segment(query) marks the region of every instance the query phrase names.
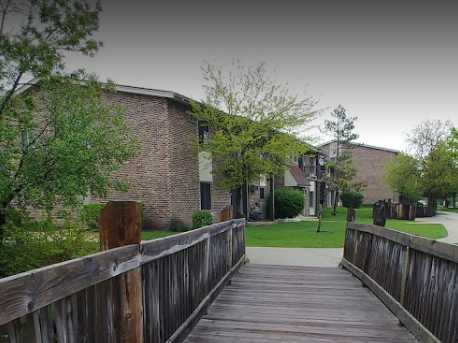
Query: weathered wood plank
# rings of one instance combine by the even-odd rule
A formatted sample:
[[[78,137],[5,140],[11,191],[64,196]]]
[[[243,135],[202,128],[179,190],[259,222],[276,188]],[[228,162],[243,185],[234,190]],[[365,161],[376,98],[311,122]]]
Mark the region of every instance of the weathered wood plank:
[[[140,268],[135,268],[113,279],[111,298],[113,305],[113,310],[115,326],[114,335],[120,343],[143,343],[143,311],[142,286],[142,274]],[[133,201],[110,201],[101,211],[99,222],[100,226],[100,238],[101,250],[107,250],[119,247],[140,243],[142,226],[141,219],[141,205]]]
[[[369,277],[366,273],[350,262],[344,259],[341,261],[343,267],[350,271],[354,275],[359,278],[362,282],[374,292],[377,296],[415,336],[420,342],[429,343],[440,343],[440,341],[410,313],[394,298],[374,280]]]
[[[0,325],[7,323],[86,288],[140,266],[140,257],[138,253],[138,244],[119,248],[103,252],[35,270],[0,279]]]
[[[149,241],[142,241],[142,259],[143,263],[147,263],[151,261],[177,252],[188,248],[203,241],[237,227],[244,225],[244,219],[237,219],[229,221],[210,225],[202,228],[179,234]]]
[[[379,226],[363,224],[352,224],[347,228],[353,231],[364,232],[390,240],[404,246],[408,246],[413,249],[439,257],[453,262],[458,263],[458,246],[416,236],[390,229],[387,229]]]
[[[398,325],[398,321],[368,289],[362,287],[359,281],[346,272],[335,268],[323,268],[276,266],[246,265],[232,278],[231,285],[226,287],[209,308],[208,312],[186,339],[185,343],[202,342],[319,342],[416,342],[411,334],[404,328]]]

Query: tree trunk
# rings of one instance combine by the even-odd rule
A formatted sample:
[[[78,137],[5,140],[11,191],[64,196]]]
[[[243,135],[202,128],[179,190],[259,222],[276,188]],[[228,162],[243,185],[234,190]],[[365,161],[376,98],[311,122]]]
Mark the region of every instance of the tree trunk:
[[[4,235],[4,226],[6,223],[6,208],[2,207],[0,209],[0,247],[3,243]]]
[[[454,208],[455,210],[456,206],[456,193],[453,193],[452,196],[452,202],[453,200],[452,208]]]
[[[347,218],[347,223],[353,222],[355,221],[356,211],[352,208],[347,208],[347,215],[346,220]]]
[[[247,182],[244,182],[241,193],[242,199],[243,214],[248,222],[249,219],[249,199],[248,186]]]
[[[271,180],[271,189],[272,207],[271,209],[272,213],[272,221],[275,221],[275,179],[273,174],[272,173]]]
[[[333,216],[336,216],[336,212],[338,201],[339,192],[338,188],[335,192],[333,207]]]

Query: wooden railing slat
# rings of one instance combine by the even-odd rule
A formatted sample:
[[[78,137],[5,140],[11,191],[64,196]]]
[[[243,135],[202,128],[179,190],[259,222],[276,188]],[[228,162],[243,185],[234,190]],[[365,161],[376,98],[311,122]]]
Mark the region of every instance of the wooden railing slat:
[[[245,255],[244,220],[232,220],[166,238],[120,247],[77,259],[20,274],[0,280],[0,333],[7,329],[10,341],[23,340],[24,332],[31,332],[34,336],[31,340],[39,342],[97,342],[130,341],[121,334],[127,332],[124,318],[129,318],[130,309],[127,302],[132,286],[141,290],[142,320],[141,330],[145,341],[161,343],[182,338],[235,271],[244,263]],[[138,276],[131,280],[132,271]],[[131,282],[139,284],[130,286]]]
[[[443,243],[372,225],[350,224],[347,228],[342,265],[365,283],[398,317],[417,338],[421,342],[435,342],[456,343],[458,338],[458,246]],[[367,249],[370,243],[372,248]]]

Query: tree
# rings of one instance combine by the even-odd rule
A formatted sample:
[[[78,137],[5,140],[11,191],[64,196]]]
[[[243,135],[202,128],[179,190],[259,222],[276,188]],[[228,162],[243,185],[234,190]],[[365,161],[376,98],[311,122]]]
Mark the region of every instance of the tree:
[[[453,202],[452,207],[456,209],[456,196],[458,192],[458,130],[454,127],[451,132],[450,136],[447,142],[448,146],[448,148],[452,156],[454,165],[454,172],[453,181],[452,179],[453,186],[451,191],[452,201]]]
[[[333,207],[333,215],[336,215],[337,204],[339,197],[339,191],[346,190],[350,190],[351,186],[351,181],[355,172],[353,169],[351,161],[351,154],[348,152],[349,144],[358,138],[360,136],[354,132],[355,128],[355,123],[358,117],[351,117],[343,106],[339,105],[331,114],[334,120],[325,120],[324,129],[333,136],[336,144],[336,155],[334,159],[328,162],[327,166],[331,172],[328,178],[327,183],[331,190],[335,191]],[[341,154],[342,147],[348,150]]]
[[[110,176],[115,169],[132,155],[135,147],[134,142],[122,120],[120,109],[104,104],[101,98],[104,87],[94,78],[81,71],[69,76],[64,73],[64,56],[67,51],[93,55],[101,44],[91,38],[98,26],[99,5],[90,5],[90,1],[4,0],[1,4],[0,44],[1,48],[0,63],[0,158],[0,231],[5,223],[7,213],[13,206],[25,208],[32,206],[49,210],[57,204],[68,206],[79,204],[88,193],[103,195],[110,186],[115,186]],[[35,78],[35,86],[24,92],[17,92],[23,79]]]
[[[242,188],[244,199],[244,213],[248,218],[247,188],[249,184],[258,180],[261,175],[277,175],[283,172],[290,162],[291,158],[305,152],[307,147],[302,140],[297,137],[297,129],[308,123],[314,116],[313,107],[316,103],[311,97],[301,98],[295,95],[291,95],[286,85],[274,82],[269,76],[264,63],[250,68],[237,63],[227,72],[220,67],[207,64],[202,68],[205,83],[204,87],[206,98],[203,103],[193,103],[193,113],[200,123],[207,125],[211,133],[206,141],[201,142],[200,148],[210,153],[215,162],[213,172],[216,176],[218,186],[231,191]]]
[[[428,200],[428,206],[434,208],[436,207],[436,202],[438,198],[448,198],[456,188],[456,175],[458,170],[452,152],[447,146],[446,142],[440,142],[435,147],[425,158],[422,168],[422,187],[424,194]]]
[[[453,126],[453,125],[450,121],[432,120],[428,120],[421,123],[411,131],[407,138],[408,143],[411,150],[415,157],[420,160],[424,159],[434,150],[437,145],[447,139]]]
[[[347,222],[354,222],[355,220],[356,213],[355,209],[359,208],[362,204],[363,200],[364,197],[362,193],[354,191],[343,191],[341,195],[341,199],[343,207],[347,208]]]
[[[393,191],[399,194],[400,198],[405,200],[410,203],[415,202],[420,199],[422,195],[421,184],[421,176],[419,166],[419,161],[413,157],[401,152],[387,164],[385,172],[385,180]]]

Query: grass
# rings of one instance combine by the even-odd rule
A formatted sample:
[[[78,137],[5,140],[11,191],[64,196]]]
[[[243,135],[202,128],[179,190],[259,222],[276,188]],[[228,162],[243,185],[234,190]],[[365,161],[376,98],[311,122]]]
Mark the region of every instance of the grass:
[[[158,231],[154,230],[156,231],[143,231],[142,234],[142,239],[145,240],[151,240],[169,236],[177,234],[177,232],[171,231]]]
[[[247,245],[254,247],[277,247],[300,248],[339,248],[343,246],[345,227],[346,208],[339,208],[336,216],[332,216],[330,209],[326,209],[323,216],[322,225],[322,232],[316,233],[317,222],[307,221],[292,223],[277,223],[270,225],[266,225],[258,226],[250,224],[247,227]],[[387,220],[386,227],[427,238],[434,239],[445,237],[447,232],[442,224],[427,224],[411,222],[399,220]],[[364,207],[357,210],[357,223],[367,224],[372,223],[371,214],[373,210],[369,207]],[[142,236],[142,240],[150,240],[164,237],[176,234],[176,232],[168,231],[143,231]]]
[[[277,223],[270,225],[264,225],[260,226],[250,225],[247,226],[247,245],[255,247],[277,247],[300,248],[339,248],[343,246],[345,229],[345,209],[339,207],[337,216],[332,216],[329,208],[324,212],[322,223],[322,232],[316,233],[317,222],[306,221],[295,223]],[[439,224],[423,224],[398,220],[387,220],[386,227],[431,239],[435,239],[444,237],[448,234],[443,225]],[[357,210],[357,223],[372,223],[371,212],[370,208],[364,207]]]
[[[440,211],[451,212],[458,213],[458,208],[439,208],[438,210]]]

